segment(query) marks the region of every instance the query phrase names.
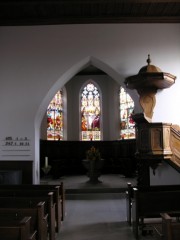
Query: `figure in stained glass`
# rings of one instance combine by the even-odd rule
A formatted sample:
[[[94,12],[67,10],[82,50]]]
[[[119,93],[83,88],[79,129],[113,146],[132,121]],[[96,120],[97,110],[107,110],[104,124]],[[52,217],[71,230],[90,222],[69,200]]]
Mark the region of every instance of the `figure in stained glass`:
[[[82,140],[101,140],[100,123],[100,97],[99,92],[96,86],[91,82],[89,82],[83,89],[81,95],[81,125],[82,135],[81,133]]]

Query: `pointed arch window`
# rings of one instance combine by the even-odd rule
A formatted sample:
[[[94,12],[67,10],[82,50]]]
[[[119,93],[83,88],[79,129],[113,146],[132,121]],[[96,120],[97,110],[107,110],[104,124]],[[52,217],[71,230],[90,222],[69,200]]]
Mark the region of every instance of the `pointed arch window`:
[[[126,139],[135,138],[135,122],[133,121],[132,116],[134,109],[134,102],[128,93],[126,93],[125,89],[122,87],[120,87],[119,95],[120,111],[120,138],[122,139]]]
[[[55,95],[51,101],[47,109],[47,140],[63,140],[63,91],[61,90],[59,90]]]
[[[89,82],[83,89],[81,93],[80,106],[81,104],[81,140],[85,141],[90,140],[101,140],[100,121],[101,108],[100,105],[100,96],[98,88],[91,82]]]

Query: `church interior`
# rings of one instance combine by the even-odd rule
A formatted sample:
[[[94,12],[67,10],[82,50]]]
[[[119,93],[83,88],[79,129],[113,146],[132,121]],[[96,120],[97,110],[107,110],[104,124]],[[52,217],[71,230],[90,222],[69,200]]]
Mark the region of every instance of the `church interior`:
[[[0,168],[0,235],[3,240],[61,240],[120,239],[179,240],[180,232],[180,102],[179,90],[180,86],[180,0],[125,0],[92,0],[56,0],[18,1],[2,0],[0,4],[0,77],[1,81],[0,94],[1,123]]]

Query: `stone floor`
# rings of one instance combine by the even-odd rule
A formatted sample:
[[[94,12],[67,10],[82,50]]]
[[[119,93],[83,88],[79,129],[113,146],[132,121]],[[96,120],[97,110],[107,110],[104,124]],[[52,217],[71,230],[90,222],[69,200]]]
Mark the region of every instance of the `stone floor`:
[[[89,183],[89,178],[85,175],[64,176],[58,179],[50,179],[52,178],[41,179],[41,183],[57,184],[57,183],[62,182],[64,183],[64,187],[67,193],[74,192],[80,193],[80,192],[84,193],[85,192],[120,192],[124,191],[127,187],[127,182],[131,182],[132,184],[136,185],[136,178],[127,178],[122,175],[118,174],[107,174],[99,177],[99,183],[95,184],[93,184]]]

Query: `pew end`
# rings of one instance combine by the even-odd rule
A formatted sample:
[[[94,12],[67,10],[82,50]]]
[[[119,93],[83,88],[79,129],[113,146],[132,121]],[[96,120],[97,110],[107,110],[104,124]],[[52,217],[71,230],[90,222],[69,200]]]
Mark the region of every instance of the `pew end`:
[[[160,229],[159,236],[164,240],[179,240],[180,236],[180,224],[179,217],[173,217],[169,215],[171,214],[165,213],[161,213],[160,215],[162,220],[161,224],[159,228]]]
[[[131,183],[132,182],[127,182],[127,190],[125,191],[126,207],[127,218],[127,222],[131,227],[132,223],[132,218],[131,220],[132,216],[131,215],[132,203],[133,189],[132,191],[133,187]]]
[[[0,219],[0,235],[1,239],[6,240],[37,240],[37,230],[31,231],[31,217],[29,216],[19,219],[12,218],[12,216],[6,216]]]
[[[135,238],[138,239],[139,237],[139,231],[140,233],[141,231],[142,235],[149,233],[147,232],[152,233],[153,226],[157,226],[162,223],[161,215],[159,214],[166,212],[172,216],[170,217],[179,217],[180,215],[180,203],[179,205],[180,193],[179,186],[176,188],[175,186],[170,189],[170,187],[165,189],[164,187],[161,187],[157,189],[154,188],[144,189],[133,188],[132,209],[132,228]]]

